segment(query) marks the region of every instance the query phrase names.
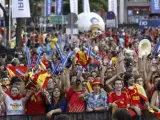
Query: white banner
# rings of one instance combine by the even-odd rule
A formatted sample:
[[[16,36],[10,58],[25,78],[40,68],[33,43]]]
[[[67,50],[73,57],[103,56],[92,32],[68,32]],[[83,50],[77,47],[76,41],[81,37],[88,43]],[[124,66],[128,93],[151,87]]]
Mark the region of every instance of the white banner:
[[[83,0],[83,12],[88,13],[90,13],[90,7],[89,0]]]
[[[30,7],[29,0],[12,0],[12,18],[24,18],[31,17],[30,14]]]
[[[5,6],[5,0],[0,0],[0,5],[1,3],[4,8]],[[0,11],[0,17],[3,17],[3,12],[1,8]]]
[[[114,12],[114,13],[117,18],[117,0],[108,0],[108,11],[110,11]]]
[[[70,12],[73,13],[77,14],[78,16],[78,0],[70,0]]]

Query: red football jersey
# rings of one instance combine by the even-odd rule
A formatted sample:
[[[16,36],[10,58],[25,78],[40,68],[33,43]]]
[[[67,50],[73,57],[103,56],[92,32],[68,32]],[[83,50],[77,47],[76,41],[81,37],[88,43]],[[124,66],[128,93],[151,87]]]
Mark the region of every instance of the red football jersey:
[[[134,85],[133,89],[131,89],[127,88],[127,93],[129,97],[131,107],[132,106],[139,106],[140,108],[141,104],[140,106],[141,101],[140,103],[140,97],[138,91],[138,90],[135,85]]]
[[[108,102],[110,103],[114,103],[118,105],[118,108],[127,108],[127,106],[129,103],[130,105],[129,100],[128,96],[126,92],[122,92],[120,96],[118,96],[115,92],[111,92],[109,93]]]
[[[69,102],[68,105],[68,112],[84,112],[85,110],[85,102],[81,99],[80,99],[77,97],[85,92],[75,92],[71,89],[66,93],[66,97]]]
[[[38,91],[40,92],[35,93],[34,92],[28,100],[26,104],[26,107],[25,114],[45,114],[45,98],[42,94],[42,92]]]

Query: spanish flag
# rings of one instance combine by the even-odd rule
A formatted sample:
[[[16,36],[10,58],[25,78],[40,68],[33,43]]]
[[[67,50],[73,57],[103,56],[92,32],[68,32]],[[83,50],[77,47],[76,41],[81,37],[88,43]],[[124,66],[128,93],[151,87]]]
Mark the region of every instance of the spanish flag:
[[[91,59],[87,54],[80,50],[80,51],[76,53],[76,56],[78,60],[77,59],[77,64],[80,64],[84,67],[82,68],[86,68],[89,63],[90,63]]]
[[[51,77],[50,74],[47,73],[47,71],[43,71],[34,75],[34,79],[32,80],[35,80],[39,86],[43,88],[44,90],[47,86],[47,84],[50,77]]]
[[[144,89],[141,85],[137,84],[135,84],[136,87],[138,91],[139,96],[145,101],[149,101],[148,100],[146,93]]]
[[[7,70],[10,76],[11,77],[16,76],[20,76],[22,75],[18,73],[17,70],[24,74],[27,72],[27,66],[7,66]]]

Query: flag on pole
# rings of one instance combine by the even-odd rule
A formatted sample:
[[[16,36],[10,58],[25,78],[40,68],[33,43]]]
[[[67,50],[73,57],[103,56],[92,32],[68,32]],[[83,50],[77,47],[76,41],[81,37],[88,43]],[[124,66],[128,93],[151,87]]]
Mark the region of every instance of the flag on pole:
[[[156,45],[155,45],[153,53],[153,57],[155,57],[158,52],[160,51],[160,41],[159,39]]]
[[[12,0],[12,18],[26,18],[31,17],[30,12],[30,7],[29,0]]]
[[[88,13],[90,13],[90,7],[89,0],[83,0],[83,12]]]
[[[56,8],[55,14],[58,15],[62,15],[63,13],[63,0],[56,0],[56,6],[55,4]]]
[[[78,0],[70,0],[70,12],[73,13],[77,14],[78,16]]]
[[[0,4],[4,7],[5,7],[5,0],[0,0]],[[0,17],[3,17],[3,12],[1,8],[0,11]]]
[[[46,0],[46,16],[49,17],[51,15],[52,11],[51,12],[52,6],[52,0]]]
[[[117,16],[117,0],[108,0],[108,11],[110,11],[114,12],[115,16]]]

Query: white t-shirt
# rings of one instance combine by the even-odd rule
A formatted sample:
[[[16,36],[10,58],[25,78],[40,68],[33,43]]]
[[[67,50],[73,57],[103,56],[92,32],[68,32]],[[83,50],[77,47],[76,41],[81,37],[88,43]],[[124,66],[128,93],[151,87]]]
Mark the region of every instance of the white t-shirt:
[[[95,95],[95,99],[97,100],[99,96],[100,95]]]
[[[6,109],[6,114],[9,115],[23,115],[24,113],[24,104],[22,103],[22,99],[18,100],[14,100],[7,95],[5,100],[7,111]]]

